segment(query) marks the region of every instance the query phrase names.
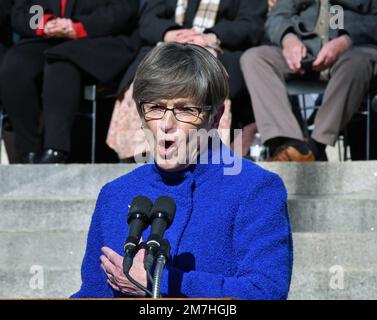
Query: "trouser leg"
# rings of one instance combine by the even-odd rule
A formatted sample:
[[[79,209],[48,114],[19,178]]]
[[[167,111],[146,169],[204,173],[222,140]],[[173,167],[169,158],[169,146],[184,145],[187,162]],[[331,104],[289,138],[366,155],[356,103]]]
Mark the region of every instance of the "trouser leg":
[[[15,146],[17,151],[20,155],[31,152],[39,152],[41,145],[40,127],[41,93],[41,82],[43,70],[44,60],[43,52],[51,46],[45,43],[29,43],[17,45],[10,49],[4,58],[0,73],[0,87],[3,105],[7,112],[13,128],[15,136]]]
[[[70,152],[71,132],[75,115],[80,105],[81,97],[81,71],[74,65],[67,61],[55,61],[57,62],[46,63],[44,73],[43,96],[45,131],[44,148],[53,149],[61,151]]]
[[[330,70],[330,79],[323,98],[323,103],[316,116],[315,123],[315,128],[312,135],[313,139],[321,143],[329,145],[334,145],[338,137],[339,133],[348,123],[354,114],[358,111],[365,96],[368,91],[373,74],[373,69],[377,61],[377,50],[372,48],[354,47],[341,56]]]
[[[291,105],[289,101],[285,80],[291,73],[282,54],[282,50],[276,47],[270,46],[263,46],[254,48],[245,52],[241,59],[241,66],[249,93],[251,97],[254,113],[258,129],[261,134],[263,143],[274,138],[282,137],[300,140],[304,141],[304,137],[299,125],[292,111]]]

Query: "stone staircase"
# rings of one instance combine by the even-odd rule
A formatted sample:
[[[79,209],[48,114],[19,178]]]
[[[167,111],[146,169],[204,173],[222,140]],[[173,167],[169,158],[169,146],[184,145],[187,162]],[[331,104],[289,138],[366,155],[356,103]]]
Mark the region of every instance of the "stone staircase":
[[[98,191],[103,184],[133,169],[133,165],[68,165],[64,166],[0,166],[0,298],[64,298],[75,292],[81,286],[80,269],[86,243],[86,236]],[[293,164],[261,164],[266,168],[279,174],[284,180],[289,193],[290,214],[294,235],[295,260],[290,299],[377,299],[377,162],[349,162],[343,163]]]

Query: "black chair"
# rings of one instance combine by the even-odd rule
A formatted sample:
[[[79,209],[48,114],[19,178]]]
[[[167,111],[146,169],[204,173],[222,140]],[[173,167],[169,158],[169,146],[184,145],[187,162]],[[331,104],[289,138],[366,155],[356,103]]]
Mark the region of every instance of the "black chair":
[[[111,86],[107,87],[105,86],[101,86],[94,84],[89,84],[84,87],[84,100],[91,103],[91,112],[89,113],[79,112],[79,115],[86,117],[92,120],[91,131],[91,163],[95,163],[96,155],[96,137],[97,117],[98,99],[116,99],[116,91],[117,89]],[[144,9],[146,5],[146,0],[141,0],[139,3],[139,14],[141,14]]]
[[[91,84],[93,85],[88,85],[84,87],[84,100],[90,103],[90,113],[81,111],[77,113],[78,116],[82,116],[91,119],[91,162],[93,165],[96,161],[96,144],[97,122],[97,112],[98,104],[99,100],[116,99],[116,89],[112,86],[102,86]]]
[[[1,165],[2,153],[2,148],[3,132],[3,123],[5,116],[4,112],[0,103],[0,163]]]
[[[300,100],[302,105],[302,109],[304,116],[304,133],[308,135],[307,121],[308,119],[307,114],[308,110],[315,110],[319,108],[318,106],[306,106],[305,96],[309,94],[324,94],[327,85],[327,81],[315,80],[303,80],[291,80],[287,81],[287,90],[289,96],[298,96]],[[366,160],[370,160],[371,152],[370,153],[371,131],[371,111],[372,101],[375,96],[377,96],[377,86],[374,80],[371,85],[371,88],[365,98],[366,104],[365,110],[360,111],[361,114],[365,115],[366,119]],[[347,159],[346,150],[345,151],[345,159]]]

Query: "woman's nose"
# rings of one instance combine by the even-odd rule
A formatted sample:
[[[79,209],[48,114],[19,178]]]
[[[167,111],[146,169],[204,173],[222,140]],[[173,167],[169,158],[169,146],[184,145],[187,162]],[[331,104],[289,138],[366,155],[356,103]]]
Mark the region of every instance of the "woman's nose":
[[[163,132],[167,133],[175,129],[176,129],[176,120],[172,110],[168,110],[165,114],[160,123],[160,128]]]

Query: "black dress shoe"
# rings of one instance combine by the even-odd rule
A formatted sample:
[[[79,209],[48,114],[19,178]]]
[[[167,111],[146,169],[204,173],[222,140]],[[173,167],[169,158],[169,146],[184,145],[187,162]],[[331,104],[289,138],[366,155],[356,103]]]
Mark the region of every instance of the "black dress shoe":
[[[21,156],[21,163],[24,164],[33,164],[37,163],[38,154],[35,152],[28,152],[30,153],[26,153]]]
[[[62,164],[67,163],[68,159],[68,153],[65,152],[52,149],[45,149],[37,162],[39,164]]]

